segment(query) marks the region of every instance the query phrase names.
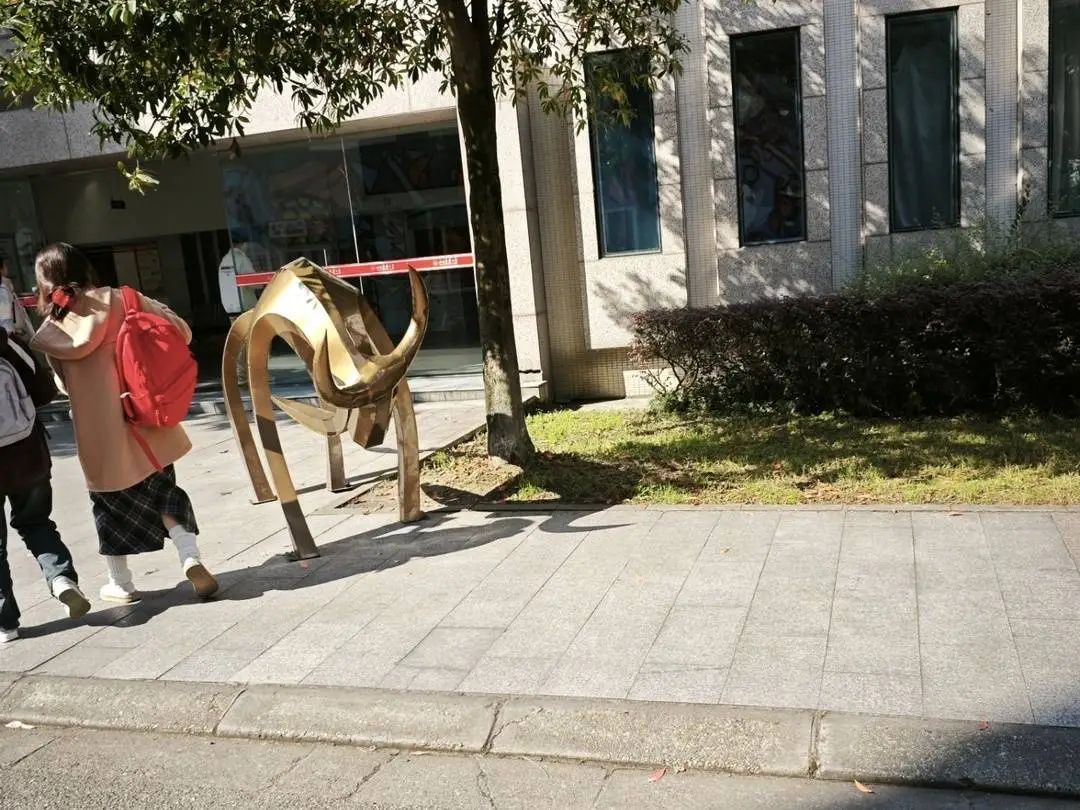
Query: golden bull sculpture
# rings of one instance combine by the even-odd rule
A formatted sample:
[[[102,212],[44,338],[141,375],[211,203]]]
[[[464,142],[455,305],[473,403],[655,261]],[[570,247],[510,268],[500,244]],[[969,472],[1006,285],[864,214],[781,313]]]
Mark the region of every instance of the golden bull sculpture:
[[[392,415],[397,437],[399,515],[403,522],[415,522],[423,516],[420,505],[418,436],[410,389],[404,377],[425,335],[428,321],[428,300],[423,282],[415,269],[409,272],[412,300],[412,319],[403,340],[395,346],[371,306],[356,289],[303,258],[284,266],[267,286],[254,308],[237,318],[228,334],[223,354],[222,379],[227,410],[258,504],[280,499],[297,559],[316,557],[319,553],[303,514],[281,445],[274,415],[274,404],[299,423],[327,438],[327,487],[333,491],[347,490],[340,437],[347,433],[356,444],[368,449],[383,442]],[[268,360],[272,341],[279,336],[304,362],[313,381],[319,405],[271,396]],[[246,351],[253,414],[274,486],[267,480],[241,398],[238,376],[238,359]]]

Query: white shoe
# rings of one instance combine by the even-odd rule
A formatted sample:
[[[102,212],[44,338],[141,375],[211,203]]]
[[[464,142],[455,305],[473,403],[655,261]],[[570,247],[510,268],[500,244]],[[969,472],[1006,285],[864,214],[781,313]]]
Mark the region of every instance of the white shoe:
[[[0,629],[0,644],[5,644],[17,640],[21,634],[18,627],[8,630]]]
[[[185,576],[192,584],[197,596],[204,598],[212,596],[218,591],[219,586],[215,578],[198,559],[190,558],[184,561],[183,568]]]
[[[91,605],[76,583],[66,576],[56,577],[52,584],[52,592],[56,599],[66,606],[69,618],[80,618],[89,612]]]
[[[141,596],[131,583],[125,585],[113,582],[109,582],[102,586],[99,592],[100,598],[104,601],[120,604],[131,604],[139,601]]]

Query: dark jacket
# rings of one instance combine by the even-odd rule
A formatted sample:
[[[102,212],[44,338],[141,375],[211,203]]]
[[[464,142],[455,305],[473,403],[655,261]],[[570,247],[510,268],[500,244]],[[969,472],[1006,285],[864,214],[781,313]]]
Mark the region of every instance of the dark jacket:
[[[5,447],[0,447],[0,495],[22,492],[50,477],[51,473],[51,461],[45,429],[39,419],[31,435],[19,442]],[[39,358],[35,358],[36,369],[28,368],[18,354],[9,347],[9,341],[16,341],[25,352],[30,353],[28,346],[18,338],[9,335],[0,327],[0,356],[14,367],[20,375],[35,405],[39,408],[54,400],[57,392],[48,364]]]

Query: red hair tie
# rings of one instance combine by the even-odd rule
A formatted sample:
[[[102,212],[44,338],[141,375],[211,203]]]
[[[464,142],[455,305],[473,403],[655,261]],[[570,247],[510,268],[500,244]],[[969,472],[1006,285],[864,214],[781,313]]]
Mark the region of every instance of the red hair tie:
[[[50,301],[60,309],[66,311],[70,309],[75,300],[75,294],[73,289],[69,287],[60,287],[53,289],[50,295]]]

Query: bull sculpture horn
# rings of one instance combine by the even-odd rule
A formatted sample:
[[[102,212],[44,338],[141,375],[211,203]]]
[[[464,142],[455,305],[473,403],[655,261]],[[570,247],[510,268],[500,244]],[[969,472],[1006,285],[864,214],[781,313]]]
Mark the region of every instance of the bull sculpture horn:
[[[409,274],[412,302],[412,317],[406,333],[398,345],[387,354],[374,356],[357,367],[352,350],[348,370],[355,381],[340,387],[335,380],[335,370],[331,362],[331,350],[337,335],[331,323],[327,325],[325,336],[317,345],[312,375],[317,392],[323,401],[341,408],[359,408],[390,395],[404,377],[422,342],[426,329],[428,317],[428,301],[424,285],[418,273],[411,269]]]
[[[298,423],[327,438],[328,486],[333,492],[346,490],[340,437],[348,431],[355,443],[369,448],[383,441],[392,414],[397,435],[399,514],[403,523],[420,520],[418,436],[406,373],[422,343],[428,323],[428,297],[421,277],[410,267],[409,276],[413,308],[410,326],[396,347],[372,308],[356,289],[303,258],[279,269],[253,308],[236,319],[228,335],[223,355],[222,378],[228,414],[259,504],[280,498],[297,558],[318,557],[318,551],[298,501],[297,494],[282,451],[273,412],[275,404]],[[271,397],[268,361],[272,341],[280,336],[305,363],[315,387],[317,405]],[[241,399],[237,370],[238,359],[246,349],[252,408],[274,487],[267,480]]]

